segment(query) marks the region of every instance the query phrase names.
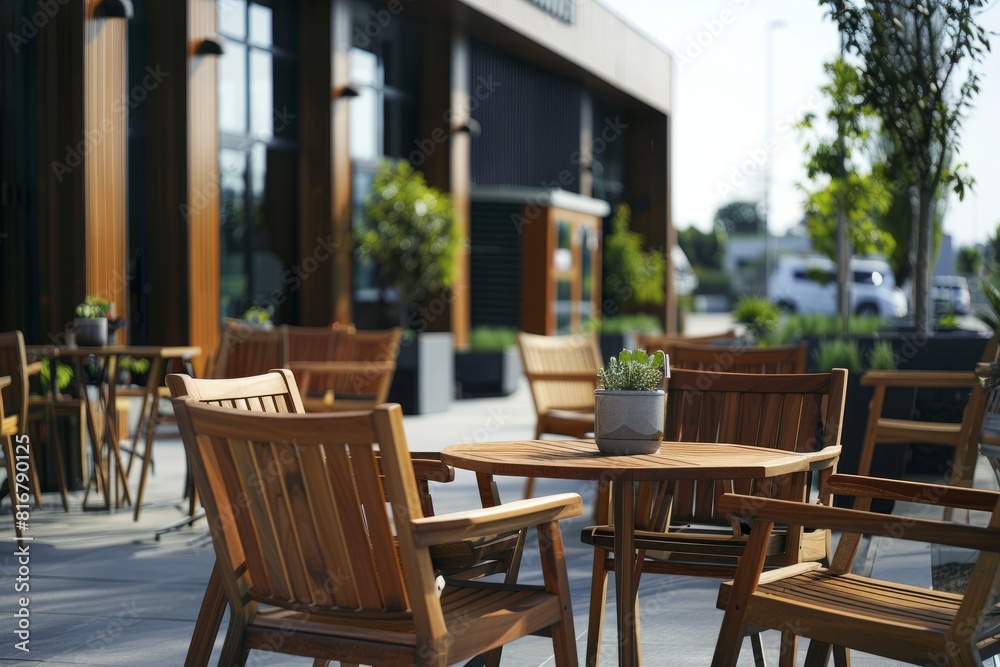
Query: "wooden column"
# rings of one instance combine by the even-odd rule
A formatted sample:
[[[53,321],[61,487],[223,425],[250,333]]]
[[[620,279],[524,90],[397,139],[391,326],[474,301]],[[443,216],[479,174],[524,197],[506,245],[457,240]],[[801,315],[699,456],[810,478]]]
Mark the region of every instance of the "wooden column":
[[[636,116],[628,131],[628,171],[630,175],[626,199],[632,207],[631,228],[643,234],[649,247],[665,253],[666,259],[665,287],[667,292],[665,307],[659,314],[663,317],[666,331],[670,333],[676,332],[677,326],[676,298],[674,293],[672,264],[670,260],[670,248],[675,238],[670,219],[668,124],[666,116],[654,112],[644,116]]]
[[[459,231],[464,241],[458,253],[455,280],[452,289],[451,312],[451,328],[457,349],[468,346],[471,313],[470,308],[470,284],[469,245],[470,225],[471,135],[467,130],[451,133],[450,146],[450,190]],[[451,127],[456,128],[467,127],[470,119],[470,51],[468,37],[460,27],[454,27],[451,40]]]
[[[333,181],[332,110],[336,100],[330,101],[333,84],[332,48],[333,17],[331,0],[301,0],[299,7],[300,19],[299,38],[300,58],[299,177],[299,264],[312,255],[319,239],[326,239],[333,234],[333,204],[335,197],[331,196]],[[334,257],[327,257],[306,280],[302,280],[296,294],[290,291],[289,298],[298,300],[299,324],[307,326],[325,326],[334,319]]]
[[[82,137],[85,175],[84,188],[86,230],[85,243],[86,271],[86,292],[108,300],[115,305],[117,315],[127,318],[128,295],[127,234],[127,83],[127,20],[122,18],[100,18],[94,14],[101,0],[85,0],[83,64],[84,74],[84,109]],[[127,340],[127,332],[119,332],[119,341]],[[46,109],[42,113],[59,113],[54,109]]]
[[[203,353],[197,364],[203,365],[217,346],[219,330],[220,266],[217,77],[217,57],[194,52],[204,38],[216,32],[216,12],[214,0],[149,0],[149,66],[160,80],[149,89],[147,188],[147,231],[149,271],[149,343],[201,345]]]
[[[332,319],[341,322],[352,322],[352,280],[353,258],[352,215],[352,172],[350,156],[349,98],[341,94],[349,82],[348,63],[348,53],[352,43],[351,30],[352,23],[351,8],[348,0],[333,0],[332,42],[331,131],[331,180],[330,187],[332,214],[331,236],[335,250],[333,260],[332,303]]]

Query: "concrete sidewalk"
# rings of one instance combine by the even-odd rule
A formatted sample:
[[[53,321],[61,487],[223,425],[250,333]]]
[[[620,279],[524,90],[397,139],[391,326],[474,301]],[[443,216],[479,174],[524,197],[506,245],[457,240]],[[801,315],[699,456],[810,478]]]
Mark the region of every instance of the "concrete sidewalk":
[[[0,542],[10,545],[0,552],[0,665],[181,666],[214,556],[204,521],[154,541],[154,528],[183,517],[186,507],[180,498],[185,468],[182,445],[175,432],[165,431],[156,444],[155,467],[139,523],[133,523],[131,510],[85,512],[81,510],[82,491],[74,494],[70,513],[62,513],[56,494],[47,495],[45,508],[31,511],[30,593],[15,592],[18,565],[13,555],[11,519],[6,501],[0,511]],[[643,661],[647,665],[709,665],[722,615],[715,607],[717,580],[662,576],[646,576],[640,587]],[[535,416],[525,383],[517,393],[507,398],[457,401],[447,413],[405,418],[410,450],[438,450],[457,442],[531,438]],[[580,657],[584,655],[592,550],[579,542],[579,532],[593,514],[589,507],[583,517],[563,524]],[[887,569],[918,585],[929,581],[931,557],[928,548],[903,542],[885,548]],[[434,500],[437,513],[473,508],[479,502],[472,473],[459,472],[455,483],[435,487]],[[549,640],[529,637],[505,647],[503,665],[552,665]],[[21,595],[30,597],[30,654],[16,649],[14,610]],[[577,491],[592,508],[594,486],[571,481],[539,480],[536,494]],[[603,665],[616,664],[614,605],[607,605]],[[248,664],[311,665],[311,660],[254,652]],[[504,499],[520,498],[524,480],[499,479]],[[528,558],[522,572],[524,580],[541,580],[536,561]],[[853,664],[861,667],[894,663],[856,654]],[[777,661],[777,634],[764,636],[770,660]],[[745,646],[740,665],[753,665],[750,649]],[[988,477],[982,484],[987,488],[996,488]],[[220,633],[216,651],[220,650],[224,633]]]

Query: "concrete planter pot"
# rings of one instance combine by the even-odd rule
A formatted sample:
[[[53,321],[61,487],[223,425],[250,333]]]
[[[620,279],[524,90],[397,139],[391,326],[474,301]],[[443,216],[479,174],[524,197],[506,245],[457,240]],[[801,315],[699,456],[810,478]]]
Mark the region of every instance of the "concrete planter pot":
[[[104,346],[108,344],[108,322],[107,318],[82,318],[78,317],[74,319],[74,327],[76,330],[76,343],[80,346]]]
[[[661,445],[664,429],[665,392],[661,390],[651,391],[617,391],[598,389],[595,393],[595,430],[597,446],[602,453],[613,455],[636,455],[656,452]]]

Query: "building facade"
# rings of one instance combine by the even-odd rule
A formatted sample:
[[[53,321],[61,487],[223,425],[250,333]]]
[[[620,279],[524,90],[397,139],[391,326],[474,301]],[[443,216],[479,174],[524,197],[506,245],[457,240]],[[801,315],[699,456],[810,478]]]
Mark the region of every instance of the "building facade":
[[[366,328],[382,325],[388,295],[377,285],[372,267],[355,261],[352,237],[379,162],[405,158],[435,186],[451,193],[465,244],[453,289],[426,306],[428,329],[452,331],[461,346],[473,324],[512,323],[511,316],[474,308],[476,282],[488,286],[511,270],[525,295],[528,264],[568,264],[580,285],[555,282],[548,300],[577,300],[557,330],[618,307],[613,296],[586,282],[599,255],[604,212],[623,202],[632,206],[632,225],[656,249],[671,247],[669,174],[671,91],[671,56],[595,0],[9,0],[0,7],[0,28],[7,37],[1,62],[2,230],[3,329],[21,328],[32,342],[57,341],[85,294],[102,295],[129,319],[123,337],[133,343],[191,343],[214,349],[222,317],[236,317],[252,304],[268,306],[280,322],[314,325],[351,320]],[[514,226],[517,221],[490,218],[490,192],[522,195],[521,224],[533,224],[540,197],[564,202],[572,194],[598,223],[575,227],[570,214],[537,218],[554,235],[550,254],[524,255],[510,266],[488,259],[525,251],[524,230],[494,234],[492,225]],[[670,298],[661,315],[672,329],[674,309]]]

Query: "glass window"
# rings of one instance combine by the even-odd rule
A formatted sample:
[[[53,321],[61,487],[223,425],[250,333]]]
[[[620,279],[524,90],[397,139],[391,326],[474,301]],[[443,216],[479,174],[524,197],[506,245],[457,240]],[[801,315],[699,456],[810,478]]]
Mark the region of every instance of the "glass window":
[[[220,30],[228,40],[219,71],[219,105],[222,257],[221,266],[221,316],[238,318],[251,304],[269,308],[277,322],[294,319],[295,298],[276,298],[284,287],[281,276],[295,264],[297,253],[296,201],[297,129],[297,59],[294,53],[273,44],[293,44],[296,25],[295,4],[270,0],[220,0],[218,6]]]

